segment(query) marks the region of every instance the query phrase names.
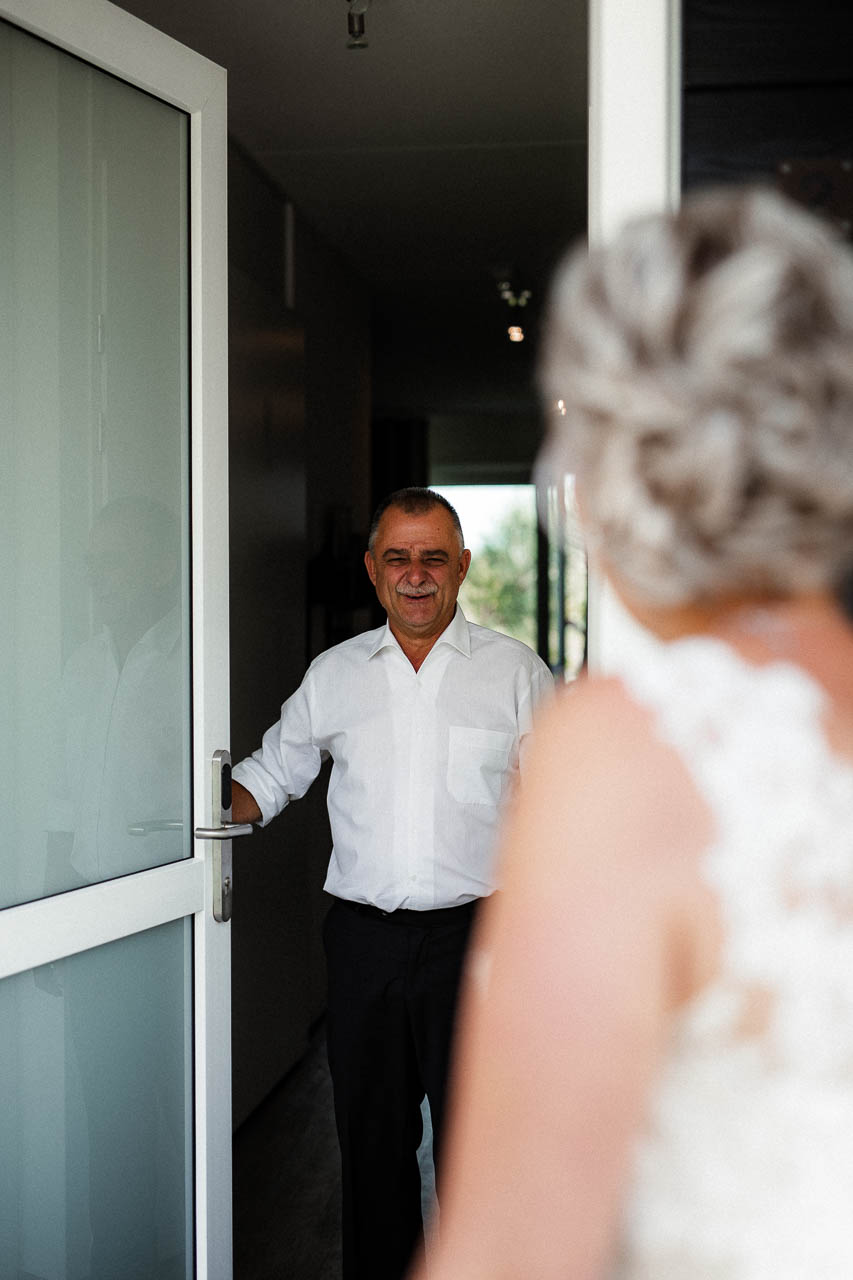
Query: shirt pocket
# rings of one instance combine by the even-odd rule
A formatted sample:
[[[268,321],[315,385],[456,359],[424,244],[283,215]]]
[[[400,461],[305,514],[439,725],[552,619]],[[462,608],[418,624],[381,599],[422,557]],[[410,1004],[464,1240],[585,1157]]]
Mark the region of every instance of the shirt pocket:
[[[496,805],[500,802],[504,779],[508,769],[513,741],[511,734],[491,730],[450,725],[447,783],[450,794],[460,803]]]

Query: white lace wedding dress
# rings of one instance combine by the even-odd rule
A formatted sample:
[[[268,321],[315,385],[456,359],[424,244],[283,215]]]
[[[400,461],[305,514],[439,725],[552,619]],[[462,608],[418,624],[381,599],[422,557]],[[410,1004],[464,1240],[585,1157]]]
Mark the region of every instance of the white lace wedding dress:
[[[661,736],[676,747],[715,818],[716,836],[704,859],[704,872],[718,897],[725,934],[721,973],[682,1011],[636,1154],[616,1277],[625,1280],[853,1280],[853,767],[830,752],[822,727],[823,692],[803,671],[787,663],[753,667],[720,641],[696,637],[656,648],[623,680],[634,698],[654,711]]]

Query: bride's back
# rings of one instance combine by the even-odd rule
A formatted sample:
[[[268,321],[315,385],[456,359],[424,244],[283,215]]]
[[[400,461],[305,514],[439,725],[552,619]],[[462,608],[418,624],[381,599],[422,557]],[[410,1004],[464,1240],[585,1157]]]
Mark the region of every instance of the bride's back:
[[[676,217],[640,220],[611,246],[572,258],[556,281],[542,377],[547,397],[561,400],[550,443],[549,463],[575,472],[593,554],[631,610],[673,642],[632,654],[622,677],[630,698],[651,712],[653,731],[675,749],[709,815],[713,833],[697,864],[709,893],[695,919],[715,913],[715,929],[695,929],[703,955],[695,969],[710,977],[676,1014],[636,1152],[623,1227],[620,1276],[636,1280],[748,1280],[853,1276],[853,659],[851,631],[831,597],[853,558],[853,270],[849,252],[808,217],[763,192],[719,192],[693,198]]]
[[[741,610],[730,642],[698,636],[652,650],[624,676],[630,696],[651,710],[658,734],[678,751],[712,816],[713,836],[700,862],[719,914],[721,944],[715,975],[676,1016],[662,1074],[654,1088],[633,1163],[618,1275],[626,1280],[796,1280],[853,1275],[850,1205],[853,1188],[853,760],[849,679],[838,658],[853,659],[853,645],[843,621],[801,612],[794,632],[784,610]],[[771,660],[773,649],[802,653],[804,662]],[[821,672],[834,696],[815,679]]]

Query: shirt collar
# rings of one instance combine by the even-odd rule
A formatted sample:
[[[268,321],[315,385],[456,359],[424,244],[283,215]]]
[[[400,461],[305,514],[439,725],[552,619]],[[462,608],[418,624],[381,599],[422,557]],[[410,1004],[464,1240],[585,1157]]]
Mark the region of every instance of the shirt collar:
[[[464,656],[470,658],[471,654],[470,634],[468,624],[462,609],[457,603],[454,615],[449,624],[436,640],[434,647],[441,644],[447,644],[456,649]],[[385,627],[378,631],[376,638],[367,655],[369,660],[384,648],[401,648],[387,621]]]

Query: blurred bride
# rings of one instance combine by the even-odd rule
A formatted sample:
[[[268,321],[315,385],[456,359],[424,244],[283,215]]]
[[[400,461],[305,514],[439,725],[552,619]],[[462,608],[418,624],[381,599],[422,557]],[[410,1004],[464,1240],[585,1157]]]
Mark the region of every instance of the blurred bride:
[[[605,251],[575,251],[556,276],[541,377],[547,402],[565,401],[546,454],[551,473],[574,472],[591,553],[625,604],[662,641],[638,652],[617,677],[588,680],[561,698],[539,726],[524,789],[504,832],[503,891],[488,905],[473,953],[460,1038],[452,1127],[440,1176],[441,1226],[432,1249],[430,1280],[570,1277],[574,1280],[848,1280],[853,1274],[853,632],[836,604],[836,586],[853,561],[853,265],[848,250],[808,215],[767,192],[744,189],[689,198],[679,214],[635,221]]]

